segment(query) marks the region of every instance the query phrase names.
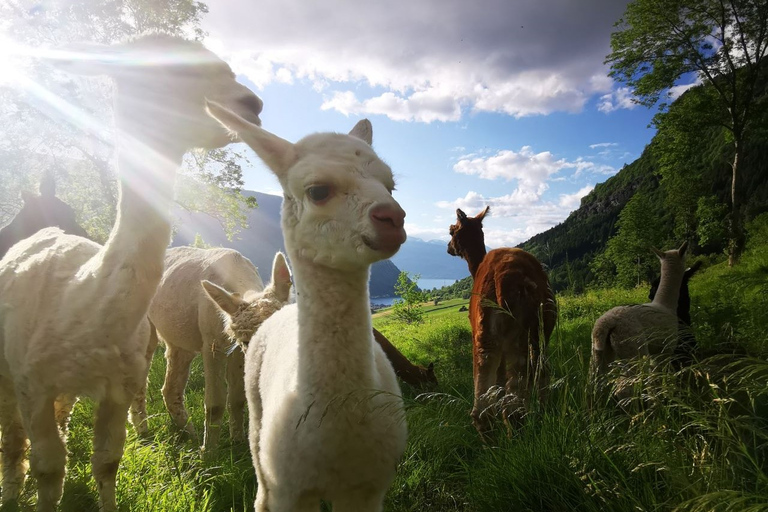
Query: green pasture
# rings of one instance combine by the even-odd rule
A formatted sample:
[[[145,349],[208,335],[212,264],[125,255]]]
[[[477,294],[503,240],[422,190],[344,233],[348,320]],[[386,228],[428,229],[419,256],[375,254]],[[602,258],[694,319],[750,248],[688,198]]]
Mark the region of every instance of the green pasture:
[[[730,269],[720,263],[701,272],[691,283],[695,331],[705,358],[686,371],[643,372],[634,400],[621,412],[612,404],[599,402],[590,408],[587,378],[591,328],[596,318],[612,306],[647,301],[647,286],[633,290],[594,290],[580,296],[558,296],[559,321],[548,350],[552,377],[548,403],[531,409],[522,428],[510,436],[500,421],[493,442],[484,444],[471,426],[469,412],[472,402],[471,334],[466,313],[458,310],[466,300],[452,300],[426,306],[425,322],[415,325],[401,324],[385,311],[375,314],[374,324],[416,364],[435,362],[439,385],[433,389],[415,389],[402,385],[408,411],[409,443],[386,501],[387,511],[768,511],[768,477],[766,460],[768,441],[768,361],[765,348],[768,344],[768,244],[753,246],[740,267]],[[118,475],[118,497],[122,511],[161,512],[238,512],[252,510],[256,483],[247,446],[230,444],[225,427],[220,452],[204,460],[195,440],[185,438],[174,429],[161,401],[164,360],[160,348],[153,362],[149,392],[151,438],[139,440],[130,428],[125,454]],[[68,473],[61,509],[66,512],[97,512],[96,491],[90,472],[92,404],[84,400],[76,406],[70,429]],[[194,367],[185,398],[197,429],[203,431],[203,377],[199,359]],[[29,479],[20,510],[33,511],[35,485]]]

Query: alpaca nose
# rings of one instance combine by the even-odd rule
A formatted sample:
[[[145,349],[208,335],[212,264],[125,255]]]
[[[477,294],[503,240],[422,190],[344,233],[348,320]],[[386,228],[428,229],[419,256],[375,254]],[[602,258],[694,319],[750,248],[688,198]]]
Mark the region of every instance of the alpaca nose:
[[[257,96],[249,92],[249,94],[237,100],[240,107],[246,109],[242,112],[242,117],[258,126],[261,126],[261,121],[259,115],[263,108],[263,101]]]
[[[370,212],[370,216],[374,223],[388,224],[395,228],[402,228],[404,224],[405,213],[400,206],[396,204],[394,205],[385,204],[374,207]]]
[[[378,250],[394,254],[406,240],[406,234],[404,228],[404,219],[406,214],[398,204],[381,204],[376,206],[371,209],[369,215],[376,234],[376,238],[375,245]]]

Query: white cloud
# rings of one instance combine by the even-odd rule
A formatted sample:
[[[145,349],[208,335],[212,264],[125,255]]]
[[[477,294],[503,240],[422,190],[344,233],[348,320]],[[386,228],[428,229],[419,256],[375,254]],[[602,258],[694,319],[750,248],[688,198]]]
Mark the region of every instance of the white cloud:
[[[701,80],[697,77],[695,81],[689,84],[677,85],[670,88],[668,92],[668,96],[671,100],[675,100],[681,96],[686,91],[693,87],[702,84]]]
[[[410,222],[406,221],[404,228],[409,238],[419,238],[423,240],[443,240],[448,241],[450,237],[448,230],[448,225],[451,223],[446,223],[445,227],[435,228],[424,228]]]
[[[505,198],[517,204],[532,203],[536,202],[547,189],[547,184],[555,174],[564,169],[574,169],[573,177],[577,177],[584,172],[607,175],[612,175],[616,173],[616,169],[608,165],[595,163],[584,159],[580,157],[571,161],[561,158],[557,158],[547,150],[536,154],[530,146],[523,146],[519,152],[508,150],[502,150],[491,156],[465,155],[453,167],[454,171],[462,174],[476,175],[483,179],[491,180],[496,179],[517,180],[517,189]]]
[[[603,60],[608,51],[613,22],[622,14],[627,1],[585,0],[578,2],[566,0],[535,1],[478,0],[470,3],[453,0],[393,0],[389,2],[359,2],[352,0],[329,0],[319,3],[296,0],[220,0],[210,3],[210,14],[204,18],[204,28],[218,44],[214,50],[231,60],[234,69],[262,87],[274,80],[309,80],[318,90],[327,90],[329,84],[348,84],[335,89],[346,91],[330,97],[324,106],[349,112],[378,113],[400,120],[427,122],[460,119],[462,111],[487,111],[519,116],[547,114],[555,111],[578,112],[592,95],[609,93],[611,86]],[[384,89],[374,97],[355,97],[353,102],[347,93],[360,82]]]
[[[356,114],[383,114],[394,120],[401,121],[418,121],[428,123],[435,121],[458,121],[461,116],[461,107],[452,97],[441,96],[435,90],[417,92],[405,98],[388,91],[380,96],[360,101],[352,91],[337,92],[320,106],[322,110],[334,109],[345,115]]]
[[[623,109],[633,109],[638,105],[633,100],[633,95],[631,90],[626,87],[619,87],[611,92],[600,97],[600,100],[598,104],[598,110],[605,113],[609,113],[616,110]]]
[[[464,197],[449,201],[441,201],[435,204],[440,208],[449,209],[459,208],[469,215],[476,215],[486,206],[491,206],[490,215],[484,222],[484,232],[486,245],[493,248],[517,245],[565,220],[574,207],[573,203],[577,207],[581,198],[594,188],[590,184],[573,194],[563,194],[557,203],[541,201],[514,193],[498,197],[487,197],[473,191],[468,192]],[[418,231],[422,238],[429,239],[429,232],[437,231],[437,238],[444,239],[444,235],[437,230],[422,229]]]
[[[581,199],[588,194],[594,189],[594,185],[587,185],[576,192],[571,194],[561,194],[559,200],[559,204],[561,207],[569,209],[571,211],[578,208],[580,204]]]
[[[613,147],[618,146],[618,143],[612,142],[603,142],[601,143],[597,143],[589,145],[590,150],[591,149],[602,148]]]

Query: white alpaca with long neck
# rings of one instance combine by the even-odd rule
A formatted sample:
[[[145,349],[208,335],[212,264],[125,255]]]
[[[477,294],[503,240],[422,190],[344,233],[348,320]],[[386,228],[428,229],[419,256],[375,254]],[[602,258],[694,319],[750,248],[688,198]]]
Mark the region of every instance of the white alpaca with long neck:
[[[281,309],[259,328],[246,353],[246,393],[249,405],[251,450],[258,481],[256,512],[318,511],[321,498],[333,503],[334,512],[382,511],[384,496],[395,475],[397,463],[404,451],[407,435],[403,406],[395,373],[380,346],[373,340],[368,289],[370,264],[393,255],[405,240],[403,225],[405,213],[391,195],[394,185],[391,171],[371,148],[372,130],[368,120],[360,121],[348,135],[325,133],[310,135],[294,144],[270,134],[220,106],[209,105],[212,114],[256,151],[278,178],[283,188],[282,226],[297,293],[297,303]]]
[[[116,83],[115,111],[120,193],[116,223],[104,247],[50,227],[15,245],[0,263],[0,425],[2,429],[3,502],[16,501],[25,482],[24,447],[29,437],[31,474],[38,480],[38,512],[54,511],[62,495],[67,447],[56,422],[65,423],[75,396],[92,396],[98,403],[94,425],[92,466],[99,493],[100,511],[117,511],[115,481],[124,446],[126,414],[136,391],[142,388],[147,370],[145,354],[149,337],[147,311],[163,272],[163,261],[171,230],[168,214],[176,171],[186,150],[195,147],[221,147],[231,142],[231,136],[204,113],[205,97],[215,98],[257,123],[261,100],[237,82],[228,66],[200,44],[154,34],[117,46],[90,48],[87,55],[62,63],[73,72],[110,75]]]
[[[184,403],[184,392],[189,376],[191,362],[198,353],[202,354],[205,383],[205,418],[204,451],[209,453],[217,449],[225,405],[229,406],[230,437],[236,442],[244,439],[243,423],[245,403],[244,380],[244,352],[238,349],[230,353],[231,337],[247,343],[262,321],[288,301],[291,282],[285,259],[281,253],[276,256],[270,285],[265,289],[256,267],[238,251],[224,248],[202,249],[191,247],[176,247],[168,250],[165,258],[166,270],[149,309],[149,317],[165,345],[166,369],[165,381],[162,392],[166,407],[176,425],[194,435],[195,431],[189,419]],[[209,297],[230,297],[222,316],[220,308]],[[147,353],[154,352],[152,345]]]
[[[677,343],[678,318],[676,313],[681,284],[685,273],[685,255],[688,242],[684,242],[679,249],[663,252],[653,248],[661,263],[661,278],[658,290],[652,302],[640,305],[615,307],[604,314],[596,321],[592,333],[592,373],[596,375],[605,374],[611,361],[626,359],[641,355],[654,355],[673,352]]]

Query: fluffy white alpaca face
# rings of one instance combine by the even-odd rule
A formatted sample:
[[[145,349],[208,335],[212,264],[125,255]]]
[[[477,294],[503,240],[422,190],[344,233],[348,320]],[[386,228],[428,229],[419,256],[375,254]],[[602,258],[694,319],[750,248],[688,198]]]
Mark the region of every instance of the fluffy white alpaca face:
[[[361,120],[348,135],[333,133],[321,133],[308,136],[297,143],[293,144],[262,129],[220,105],[211,102],[208,106],[209,113],[225,126],[237,133],[264,161],[277,176],[282,186],[285,198],[282,215],[285,241],[292,258],[308,260],[336,269],[359,269],[395,254],[407,237],[403,228],[405,213],[392,196],[394,185],[391,169],[371,149],[372,128],[368,120]]]
[[[216,101],[250,122],[259,125],[263,102],[246,87],[236,82],[234,74],[228,65],[200,43],[162,35],[150,35],[125,44],[110,46],[87,45],[77,48],[68,53],[73,59],[59,62],[59,66],[73,73],[111,76],[117,83],[116,108],[123,122],[161,126],[186,148],[200,147],[205,148],[223,147],[233,141],[230,133],[205,112],[206,99]]]
[[[283,223],[285,227],[286,245],[299,256],[330,267],[342,269],[365,266],[393,255],[405,240],[405,233],[402,229],[402,219],[381,223],[372,218],[372,209],[391,208],[394,217],[404,214],[392,195],[395,185],[390,168],[379,158],[367,143],[350,135],[332,134],[315,134],[296,143],[296,149],[301,158],[288,172],[284,184]]]

